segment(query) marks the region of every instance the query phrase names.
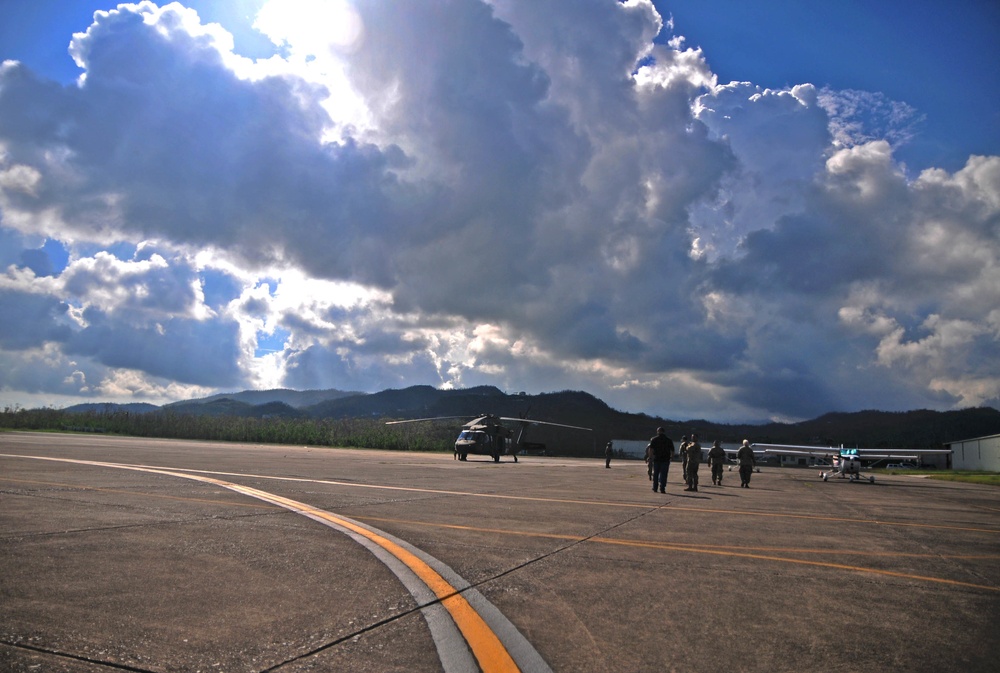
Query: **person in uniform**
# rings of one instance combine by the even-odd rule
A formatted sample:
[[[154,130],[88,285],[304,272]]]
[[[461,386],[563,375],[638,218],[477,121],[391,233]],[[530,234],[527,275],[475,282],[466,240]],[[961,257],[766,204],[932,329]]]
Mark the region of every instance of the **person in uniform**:
[[[689,444],[689,437],[683,435],[680,446],[680,455],[682,462],[682,479],[686,485],[688,481],[687,470],[687,448]]]
[[[721,486],[723,474],[723,470],[726,457],[726,452],[721,446],[720,440],[715,440],[712,447],[708,453],[708,462],[711,469],[712,479],[713,484]]]
[[[684,491],[690,491],[697,492],[698,488],[698,467],[700,463],[702,447],[698,441],[697,435],[692,434],[686,450],[687,458],[687,482],[688,486]]]
[[[613,444],[610,440],[607,444],[605,451],[606,468],[610,468],[610,464],[613,453]]]
[[[670,465],[672,459],[674,448],[673,442],[666,436],[664,428],[659,427],[655,436],[651,439],[649,443],[652,455],[653,471],[653,491],[659,491],[664,494]]]
[[[755,464],[755,455],[749,441],[744,439],[741,447],[737,453],[737,459],[739,463],[739,471],[742,488],[748,488]]]

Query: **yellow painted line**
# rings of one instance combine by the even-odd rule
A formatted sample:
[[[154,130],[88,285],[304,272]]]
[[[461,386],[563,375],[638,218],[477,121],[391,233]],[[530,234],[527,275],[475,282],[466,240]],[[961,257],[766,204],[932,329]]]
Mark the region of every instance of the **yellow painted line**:
[[[458,590],[420,558],[390,540],[352,522],[333,514],[299,502],[252,488],[202,477],[191,478],[205,479],[244,494],[273,503],[291,510],[308,514],[329,521],[365,537],[381,547],[405,564],[431,589],[451,615],[465,638],[484,673],[500,673],[520,670],[496,635]]]
[[[649,509],[660,506],[668,506],[671,512],[686,512],[700,514],[720,514],[734,516],[801,519],[826,522],[950,530],[992,534],[1000,534],[1000,529],[965,526],[957,526],[851,518],[823,515],[727,510],[714,508],[690,507],[651,502],[620,502],[584,499],[557,498],[484,493],[452,490],[370,484],[335,480],[253,474],[140,465],[131,466],[156,470],[177,470],[184,473],[197,474],[208,474],[300,483],[310,483],[368,489],[494,499],[517,501],[583,505],[637,509]]]
[[[900,522],[815,515],[766,512],[737,511],[706,508],[678,507],[671,506],[670,511],[684,511],[775,518],[782,518],[803,519],[815,521],[824,521],[840,523],[850,523],[874,525],[907,527],[933,529],[939,529],[996,534],[1000,534],[1000,529],[988,529],[975,527],[955,526],[906,522]]]
[[[943,558],[974,560],[985,560],[1000,559],[1000,555],[953,555],[855,552],[832,550],[801,550],[795,549],[719,546],[651,542],[601,537],[583,537],[571,535],[485,528],[447,524],[440,524],[372,517],[358,517],[358,519],[454,529],[505,535],[595,543],[693,553],[754,559],[886,575],[910,579],[995,591],[1000,591],[1000,587],[976,584],[940,578],[835,563],[766,555],[748,551],[769,551],[775,553],[808,553],[838,555],[866,555],[888,557]]]
[[[749,558],[894,576],[917,580],[977,588],[992,591],[1000,591],[1000,587],[973,584],[938,578],[831,563],[715,549],[702,546],[696,547],[674,544],[651,543],[603,538],[588,538],[589,541],[611,544],[654,548],[666,550]],[[892,522],[813,515],[759,512],[745,512],[707,508],[671,507],[669,511],[800,519],[836,522],[951,530],[997,534],[1000,530],[902,522]],[[600,501],[555,499],[535,497],[482,494],[408,487],[396,487],[361,484],[349,482],[230,473],[222,473],[237,476],[393,490],[535,501],[650,508],[650,504],[604,502]],[[79,463],[164,473],[182,477],[187,477],[229,487],[226,482],[181,472],[171,472],[161,468],[50,458]],[[452,526],[456,528],[511,535],[521,535],[570,540],[583,540],[578,536],[533,533]],[[214,474],[218,472],[190,471]],[[421,524],[429,526],[442,524]]]
[[[273,510],[272,506],[226,500],[182,497],[144,491],[83,486],[76,484],[30,480],[0,478],[0,481],[12,483],[27,484],[71,489],[80,491],[130,495],[139,495],[149,498],[159,498],[169,500],[232,506],[246,508]]]
[[[213,484],[293,511],[307,513],[351,530],[376,543],[408,566],[431,589],[453,617],[472,648],[474,640],[492,663],[502,661],[505,654],[512,668],[483,669],[502,671],[519,670],[492,631],[456,589],[419,558],[388,540],[337,516],[302,503],[252,488],[203,476],[168,471],[163,469],[96,463],[89,461],[71,461],[168,475]],[[833,563],[766,555],[752,552],[847,555],[922,558],[949,558],[959,560],[988,560],[1000,558],[996,555],[952,555],[862,552],[858,551],[761,547],[742,547],[649,542],[599,537],[587,538],[587,542],[746,558],[878,574],[996,591],[1000,588],[925,576]],[[580,536],[486,528],[452,524],[441,524],[377,517],[356,517],[362,520],[414,525],[494,534],[574,541],[583,541]],[[114,493],[138,494],[133,491],[83,487],[52,482],[4,479],[15,483],[32,483]],[[194,499],[143,493],[155,497],[218,504],[217,500]],[[695,508],[670,508],[717,513],[734,513],[726,510],[702,510]],[[800,518],[828,518],[801,516]]]
[[[420,558],[388,539],[338,516],[297,501],[256,489],[197,474],[190,474],[157,468],[133,466],[121,464],[69,459],[41,458],[47,460],[121,469],[177,477],[216,485],[278,506],[295,512],[321,518],[363,536],[389,552],[416,574],[438,598],[449,613],[468,644],[483,673],[519,673],[520,669],[494,632],[457,589]]]
[[[654,548],[675,551],[763,560],[851,571],[856,572],[877,574],[914,580],[1000,592],[1000,587],[963,582],[949,579],[925,576],[886,570],[869,568],[836,563],[787,558],[747,553],[698,548],[675,546],[667,544],[648,543],[600,538],[591,538],[591,540],[610,544]]]
[[[483,493],[451,490],[369,484],[343,481],[230,472],[186,469],[144,465],[116,464],[122,467],[155,470],[169,470],[175,473],[216,475],[302,483],[310,483],[368,489],[495,499],[519,501],[582,505],[638,509],[648,509],[659,506],[668,506],[671,512],[684,512],[700,514],[719,514],[733,516],[800,519],[826,522],[963,531],[999,535],[1000,529],[905,522],[899,522],[806,514],[728,510],[712,508],[677,506],[670,504],[602,501],[598,500],[570,499]],[[0,456],[33,458],[31,456],[14,456],[0,453]],[[65,459],[71,462],[89,463],[85,461]],[[64,460],[60,459],[36,457],[48,460]]]
[[[751,547],[727,545],[709,545],[689,543],[666,543],[672,548],[690,548],[695,549],[744,550],[765,551],[777,553],[792,553],[815,554],[848,555],[911,558],[944,558],[962,560],[981,560],[1000,559],[1000,554],[953,555],[949,554],[920,554],[900,552],[871,552],[833,549],[820,549],[769,547]],[[577,535],[560,534],[477,527],[467,525],[432,523],[414,520],[397,519],[385,517],[356,516],[357,520],[385,523],[407,524],[427,527],[452,529],[503,535],[569,540],[602,540],[606,538],[583,538]]]

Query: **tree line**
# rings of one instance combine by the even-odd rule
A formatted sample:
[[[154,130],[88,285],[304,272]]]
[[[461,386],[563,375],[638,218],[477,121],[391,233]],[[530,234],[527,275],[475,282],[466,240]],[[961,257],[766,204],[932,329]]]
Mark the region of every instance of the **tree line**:
[[[271,444],[282,444],[411,451],[452,451],[456,433],[455,424],[434,422],[394,425],[386,425],[384,420],[361,418],[325,419],[303,418],[212,416],[173,413],[168,411],[133,413],[125,411],[72,413],[51,408],[25,409],[7,407],[0,414],[0,428],[14,430],[88,432],[144,437]]]

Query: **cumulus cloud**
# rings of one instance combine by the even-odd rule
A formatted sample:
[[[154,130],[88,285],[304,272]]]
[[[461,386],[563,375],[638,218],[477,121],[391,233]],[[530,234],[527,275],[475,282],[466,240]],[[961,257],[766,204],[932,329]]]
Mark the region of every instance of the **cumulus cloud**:
[[[19,321],[0,326],[0,391],[168,400],[196,391],[276,386],[370,390],[424,383],[445,386],[494,385],[513,390],[586,389],[618,406],[676,417],[799,418],[837,409],[967,406],[1000,397],[999,238],[1000,157],[974,157],[956,174],[932,168],[912,177],[893,152],[919,130],[920,113],[877,94],[820,89],[807,82],[776,91],[747,82],[719,83],[701,50],[688,48],[648,0],[356,2],[269,0],[254,24],[277,46],[278,54],[255,62],[236,53],[231,35],[177,3],[119,5],[73,36],[70,50],[83,76],[70,87],[46,81],[18,62],[0,67],[0,306]]]

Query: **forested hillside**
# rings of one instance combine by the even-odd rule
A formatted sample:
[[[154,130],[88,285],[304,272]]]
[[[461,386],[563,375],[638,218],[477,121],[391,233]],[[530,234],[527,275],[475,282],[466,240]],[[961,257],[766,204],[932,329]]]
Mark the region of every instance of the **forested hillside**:
[[[538,425],[528,426],[525,441],[544,444],[549,451],[558,455],[592,456],[601,454],[606,441],[617,439],[647,440],[662,425],[675,440],[695,431],[706,443],[716,439],[728,442],[742,441],[880,448],[939,448],[943,443],[1000,433],[1000,411],[988,407],[945,412],[928,411],[831,413],[801,423],[724,424],[703,420],[677,420],[615,410],[587,392],[567,391],[533,395],[507,394],[492,386],[455,390],[439,390],[427,385],[370,394],[336,391],[251,391],[176,403],[167,406],[91,404],[64,409],[7,410],[0,414],[0,427],[36,429],[64,429],[151,436],[352,446],[420,450],[449,450],[463,422],[484,414],[531,419],[591,428],[592,432]],[[385,426],[387,420],[438,419],[419,423]]]

